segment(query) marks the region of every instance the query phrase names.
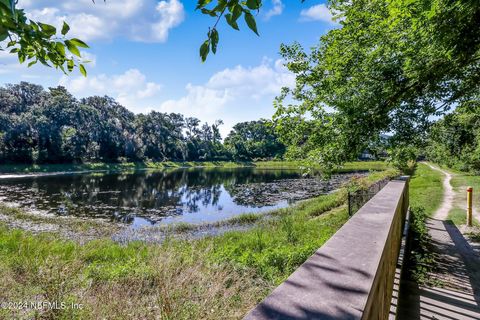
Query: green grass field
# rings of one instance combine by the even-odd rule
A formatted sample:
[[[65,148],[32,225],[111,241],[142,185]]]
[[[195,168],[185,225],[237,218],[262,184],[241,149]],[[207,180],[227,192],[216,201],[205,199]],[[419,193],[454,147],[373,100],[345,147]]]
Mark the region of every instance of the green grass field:
[[[418,163],[414,173],[410,181],[410,207],[423,207],[427,215],[430,216],[438,209],[442,201],[443,195],[443,174],[432,169],[423,163]]]
[[[469,175],[464,173],[459,173],[454,175],[451,181],[452,186],[457,195],[457,201],[466,206],[467,197],[466,190],[470,185],[473,189],[473,205],[476,210],[480,212],[480,176]]]
[[[0,301],[53,301],[82,304],[82,308],[51,309],[40,312],[0,309],[0,318],[28,319],[38,317],[49,319],[139,319],[150,318],[173,319],[213,319],[240,318],[287,277],[319,247],[329,239],[348,219],[346,205],[346,189],[342,188],[338,192],[301,202],[291,207],[272,212],[269,219],[262,219],[249,230],[228,232],[220,236],[188,241],[171,238],[160,244],[130,243],[126,245],[119,245],[107,239],[94,240],[83,244],[65,240],[54,234],[33,235],[27,232],[0,227],[0,293]],[[386,177],[398,175],[398,171],[392,170],[371,173],[361,184],[368,184]]]

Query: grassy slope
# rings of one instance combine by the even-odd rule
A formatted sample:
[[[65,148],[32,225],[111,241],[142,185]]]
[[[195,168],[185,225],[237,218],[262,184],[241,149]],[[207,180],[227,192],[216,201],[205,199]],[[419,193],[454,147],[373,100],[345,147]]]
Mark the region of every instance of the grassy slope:
[[[427,215],[431,216],[440,205],[443,197],[443,175],[439,172],[432,169],[425,164],[418,163],[410,182],[410,207],[423,207]]]
[[[262,220],[259,225],[245,232],[229,232],[221,236],[192,241],[169,240],[160,245],[132,243],[123,247],[108,240],[98,240],[82,245],[47,234],[35,236],[25,232],[0,227],[0,277],[6,281],[0,281],[0,301],[56,301],[82,303],[83,309],[51,310],[50,318],[113,318],[117,319],[150,318],[156,315],[166,319],[211,319],[240,318],[272,289],[281,282],[344,224],[348,218],[345,206],[346,190],[342,189],[336,193],[305,201],[293,207],[276,211],[271,219]],[[12,310],[0,309],[0,317],[16,317],[31,318],[34,313],[16,313]],[[371,182],[388,175],[396,175],[395,171],[373,173],[367,178]]]

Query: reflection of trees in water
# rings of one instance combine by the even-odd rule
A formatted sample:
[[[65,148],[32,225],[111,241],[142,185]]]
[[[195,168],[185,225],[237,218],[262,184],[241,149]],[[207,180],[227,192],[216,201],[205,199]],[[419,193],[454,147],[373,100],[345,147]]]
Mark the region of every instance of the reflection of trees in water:
[[[115,217],[128,220],[127,214],[150,216],[180,215],[184,211],[197,212],[203,207],[211,206],[216,207],[221,207],[220,199],[223,185],[229,193],[233,190],[231,186],[242,184],[268,183],[280,179],[298,178],[300,173],[290,170],[264,170],[253,168],[191,168],[160,171],[142,171],[131,173],[66,175],[37,177],[31,179],[11,180],[7,188],[1,190],[8,191],[15,190],[15,194],[21,198],[29,199],[36,208],[50,211],[55,210],[60,210],[64,213],[82,216]]]

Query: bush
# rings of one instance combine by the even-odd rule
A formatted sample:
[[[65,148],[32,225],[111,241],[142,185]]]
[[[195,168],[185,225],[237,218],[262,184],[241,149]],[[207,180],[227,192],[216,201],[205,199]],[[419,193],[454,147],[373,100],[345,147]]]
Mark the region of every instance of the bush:
[[[408,261],[409,276],[419,284],[425,284],[429,282],[428,273],[432,271],[434,267],[435,258],[432,251],[431,240],[426,223],[428,216],[423,207],[412,207],[410,213],[410,249]]]

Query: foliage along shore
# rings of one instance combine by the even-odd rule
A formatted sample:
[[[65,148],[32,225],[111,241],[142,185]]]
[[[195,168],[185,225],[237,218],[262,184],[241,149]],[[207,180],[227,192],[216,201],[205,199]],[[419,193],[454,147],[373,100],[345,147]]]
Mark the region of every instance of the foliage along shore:
[[[240,318],[277,285],[285,279],[319,247],[329,239],[349,218],[345,204],[347,189],[368,185],[383,178],[397,175],[398,171],[391,169],[386,171],[376,172],[334,193],[301,202],[291,207],[271,212],[271,219],[262,219],[247,231],[231,231],[219,236],[190,241],[167,238],[162,244],[148,244],[136,242],[120,245],[106,239],[90,241],[82,245],[74,241],[68,241],[52,233],[33,235],[28,232],[0,227],[0,277],[5,280],[0,285],[0,298],[4,301],[57,301],[83,304],[81,309],[24,310],[0,309],[0,317],[29,318],[36,316],[53,319],[74,318],[107,318],[123,319],[157,317],[168,319],[209,319]]]
[[[30,165],[24,164],[6,164],[0,165],[0,174],[8,174],[44,173],[67,172],[100,171],[122,171],[133,170],[156,169],[182,168],[203,167],[209,168],[216,167],[230,168],[241,167],[255,167],[269,169],[299,169],[303,168],[310,169],[321,170],[320,166],[300,161],[287,161],[278,160],[274,161],[247,161],[243,162],[223,161],[199,161],[177,162],[170,161],[160,162],[134,162],[112,163],[93,163],[71,164],[34,164]],[[354,162],[347,162],[342,166],[335,169],[334,172],[374,171],[382,171],[392,167],[389,163],[382,161],[358,161]]]

